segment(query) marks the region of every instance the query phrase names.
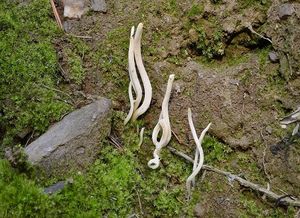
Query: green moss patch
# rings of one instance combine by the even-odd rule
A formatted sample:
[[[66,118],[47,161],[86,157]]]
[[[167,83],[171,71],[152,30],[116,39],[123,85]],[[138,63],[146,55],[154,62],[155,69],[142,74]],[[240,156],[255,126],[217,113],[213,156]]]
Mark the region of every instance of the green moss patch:
[[[53,89],[60,79],[57,73],[57,64],[58,60],[54,46],[52,42],[53,37],[60,34],[55,23],[50,17],[50,3],[46,0],[35,0],[28,3],[18,4],[13,1],[0,1],[0,6],[1,10],[0,15],[0,78],[0,125],[4,132],[3,145],[11,145],[16,134],[20,133],[26,129],[37,132],[45,131],[46,129],[53,121],[58,120],[70,109],[69,105],[65,103],[63,97]]]

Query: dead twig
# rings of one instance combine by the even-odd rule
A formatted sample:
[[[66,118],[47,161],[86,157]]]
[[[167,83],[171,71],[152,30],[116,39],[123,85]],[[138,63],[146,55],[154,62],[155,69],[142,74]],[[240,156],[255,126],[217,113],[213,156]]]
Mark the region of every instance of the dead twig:
[[[180,140],[176,133],[172,130],[171,131],[173,135],[176,139],[178,143],[182,145],[186,145],[187,147],[187,144],[183,142],[181,141],[183,140]]]
[[[70,82],[70,78],[69,80],[68,75],[61,65],[62,64],[58,64],[60,70],[62,75],[66,82]]]
[[[266,166],[265,156],[266,156],[267,145],[265,145],[265,148],[264,148],[262,161],[264,174],[265,174],[270,184],[271,180],[270,177],[267,171]],[[260,134],[263,141],[264,143],[265,141],[265,139],[261,130]]]
[[[253,28],[250,22],[249,24],[248,22],[247,27],[251,32],[255,34],[261,38],[266,40],[270,42],[272,45],[272,40],[266,37],[265,37],[262,35],[256,32]]]
[[[86,39],[93,39],[93,37],[89,36],[85,36],[70,34],[71,33],[65,35],[73,37],[77,38]]]
[[[28,138],[24,147],[27,147],[28,144],[31,139],[32,139],[35,132],[33,129],[32,133],[29,138]]]
[[[137,195],[140,209],[141,215],[145,215],[144,214],[141,201],[140,196],[138,190],[136,190]]]
[[[296,207],[300,207],[300,201],[297,199],[291,196],[281,196],[275,193],[274,193],[267,189],[262,187],[259,185],[248,181],[240,177],[229,172],[223,171],[208,165],[203,165],[202,169],[214,172],[221,175],[225,176],[228,178],[233,181],[237,181],[241,186],[250,188],[263,194],[269,198],[277,202],[278,205],[287,205]],[[167,148],[174,154],[179,156],[191,163],[193,163],[193,159],[187,155],[181,152],[180,152],[173,148],[168,146]]]
[[[56,8],[55,4],[53,0],[50,0],[50,1],[54,15],[57,23],[60,29],[63,30],[63,26],[60,18]]]
[[[62,94],[68,97],[71,101],[71,104],[69,101],[68,103],[75,107],[75,102],[73,98],[67,93],[55,88],[47,86],[48,85],[40,84],[34,84],[37,86],[41,86],[52,91],[54,91]]]
[[[200,184],[201,183],[203,182],[207,172],[208,171],[204,170],[200,180]]]
[[[117,149],[122,150],[123,149],[121,144],[118,140],[118,139],[113,136],[109,135],[111,136],[108,136],[109,142],[117,148]]]

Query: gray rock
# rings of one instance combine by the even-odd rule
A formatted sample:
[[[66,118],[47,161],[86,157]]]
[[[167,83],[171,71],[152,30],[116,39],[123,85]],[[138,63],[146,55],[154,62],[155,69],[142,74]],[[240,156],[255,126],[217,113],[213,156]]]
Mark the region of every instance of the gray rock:
[[[266,129],[267,133],[272,134],[273,130],[271,126],[267,126]]]
[[[52,194],[60,191],[65,187],[65,181],[60,181],[55,184],[48,187],[44,189],[44,193],[48,194]]]
[[[287,17],[292,15],[295,11],[293,4],[287,3],[285,4],[284,4],[279,7],[279,11],[278,14],[280,19],[284,19],[287,18]]]
[[[279,59],[277,55],[274,51],[270,51],[272,52],[269,52],[269,58],[271,62],[275,63],[279,62]]]
[[[100,149],[99,145],[104,138],[110,134],[111,124],[110,120],[111,110],[111,101],[104,98],[102,98],[82,108],[71,113],[65,117],[59,122],[55,124],[45,133],[25,148],[25,152],[28,156],[28,160],[33,164],[40,166],[44,170],[47,175],[60,175],[71,170],[84,170],[88,165],[94,161]]]
[[[106,13],[107,11],[107,5],[105,0],[92,0],[91,3],[91,7],[93,11],[102,12]]]
[[[73,18],[81,18],[81,17],[86,11],[85,4],[85,0],[65,0],[64,9],[64,17]]]

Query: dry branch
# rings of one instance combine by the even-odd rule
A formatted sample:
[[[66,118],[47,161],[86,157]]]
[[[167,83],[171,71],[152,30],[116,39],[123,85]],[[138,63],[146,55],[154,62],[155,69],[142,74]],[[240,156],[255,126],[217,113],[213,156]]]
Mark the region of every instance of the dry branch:
[[[53,0],[50,0],[50,1],[54,15],[57,23],[61,30],[62,29],[63,31],[63,26],[60,18],[55,5]]]
[[[229,172],[223,171],[208,165],[203,165],[202,169],[214,172],[218,174],[223,175],[230,179],[232,181],[236,181],[242,186],[247,187],[262,193],[263,194],[267,197],[273,200],[278,204],[283,205],[287,205],[291,206],[300,207],[300,201],[297,199],[289,195],[281,196],[265,188],[264,188],[257,184],[248,181],[240,177]],[[188,162],[193,163],[193,159],[187,155],[181,152],[176,150],[176,149],[169,146],[168,145],[168,149],[174,154],[183,158],[188,161]]]

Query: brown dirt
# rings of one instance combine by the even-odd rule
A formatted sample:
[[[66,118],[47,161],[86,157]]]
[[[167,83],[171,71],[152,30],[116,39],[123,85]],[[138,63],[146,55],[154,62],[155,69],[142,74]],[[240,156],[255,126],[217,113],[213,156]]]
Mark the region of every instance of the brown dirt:
[[[218,19],[224,35],[225,51],[225,56],[219,60],[212,62],[203,61],[190,45],[192,40],[189,35],[187,14],[193,4],[199,1],[178,1],[175,8],[169,5],[170,1],[159,0],[154,3],[148,3],[144,1],[124,1],[108,1],[108,10],[107,14],[89,12],[79,20],[66,20],[65,24],[69,33],[77,36],[89,36],[93,39],[83,39],[91,49],[91,54],[106,49],[111,49],[111,60],[114,65],[113,51],[117,49],[114,44],[107,44],[105,49],[101,44],[113,30],[129,30],[123,33],[129,35],[130,25],[136,25],[140,22],[144,23],[145,29],[143,35],[143,52],[144,63],[153,86],[153,98],[151,108],[143,118],[147,127],[151,129],[156,124],[169,73],[175,73],[176,77],[170,102],[170,111],[171,123],[173,130],[186,145],[189,141],[190,137],[187,121],[187,108],[191,106],[198,133],[210,120],[213,124],[209,134],[226,143],[235,151],[249,151],[252,160],[257,163],[260,168],[262,180],[267,181],[267,177],[264,173],[263,159],[264,157],[266,170],[270,177],[271,187],[280,187],[287,192],[296,195],[300,194],[299,177],[300,173],[299,164],[299,144],[291,145],[285,156],[272,154],[269,147],[275,144],[288,134],[280,129],[278,121],[287,112],[295,107],[298,102],[300,78],[296,72],[288,82],[283,80],[279,74],[280,64],[272,63],[263,56],[261,48],[269,45],[265,42],[260,41],[248,31],[245,23],[250,22],[256,30],[271,29],[268,35],[274,39],[274,49],[280,50],[282,44],[277,44],[280,40],[276,38],[277,31],[273,31],[273,18],[269,17],[266,24],[267,15],[265,11],[254,8],[246,9],[239,8],[238,0],[227,0],[219,5],[214,5],[207,0],[205,4],[203,16],[196,17],[196,22],[209,18]],[[117,82],[104,80],[108,74],[117,73],[105,70],[90,59],[92,55],[86,55],[83,60],[86,76],[83,84],[79,86],[74,84],[65,86],[74,96],[78,107],[84,104],[86,100],[98,95],[111,97],[114,103],[114,109],[127,112],[129,105],[126,89],[119,90],[128,84],[127,71],[127,65],[119,64]],[[209,196],[204,196],[200,204],[206,216],[215,216],[235,217],[239,214],[234,208],[244,208],[236,199],[239,191],[226,185],[226,189],[219,192],[211,192]],[[59,42],[58,48],[63,68],[68,71],[62,51],[69,43],[64,39]],[[291,57],[295,57],[293,71],[299,70],[298,49],[289,52]],[[294,22],[290,23],[280,23],[280,29],[287,27],[292,29],[292,25],[300,26]],[[120,56],[126,60],[127,52],[126,48],[122,48]],[[210,176],[212,182],[220,183],[220,177]],[[190,147],[182,146],[181,150],[191,151]],[[249,46],[253,40],[259,41],[255,46]],[[263,151],[267,145],[266,154],[263,158]],[[299,19],[299,12],[292,19]],[[299,37],[295,36],[293,43]],[[269,13],[275,13],[272,9]]]

